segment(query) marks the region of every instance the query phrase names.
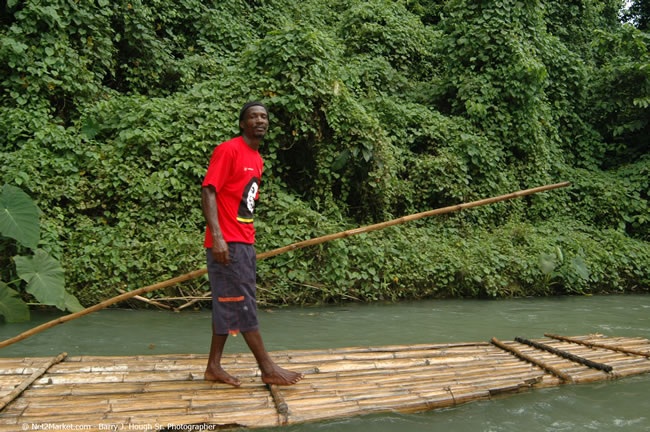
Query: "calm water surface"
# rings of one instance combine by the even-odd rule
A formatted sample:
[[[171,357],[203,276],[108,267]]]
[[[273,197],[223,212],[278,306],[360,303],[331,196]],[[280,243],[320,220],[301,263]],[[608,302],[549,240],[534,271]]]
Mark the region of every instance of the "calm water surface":
[[[650,295],[627,295],[621,296],[571,297],[496,300],[432,300],[370,305],[349,304],[329,307],[266,309],[260,310],[260,325],[268,350],[331,348],[348,346],[487,341],[493,337],[508,341],[517,336],[537,338],[548,332],[565,335],[600,333],[609,336],[635,336],[650,338]],[[605,383],[561,386],[556,388],[536,390],[496,400],[475,402],[452,408],[416,414],[382,414],[288,427],[282,431],[374,431],[534,431],[650,431],[650,374]],[[120,310],[104,310],[58,326],[1,350],[0,357],[37,356],[53,356],[65,350],[68,354],[120,355],[182,353],[208,353],[210,337],[210,315],[208,311],[168,312]],[[0,324],[0,336],[2,340],[56,317],[56,313],[36,313],[31,322],[19,324]],[[228,340],[226,352],[246,352],[247,348],[241,336]]]

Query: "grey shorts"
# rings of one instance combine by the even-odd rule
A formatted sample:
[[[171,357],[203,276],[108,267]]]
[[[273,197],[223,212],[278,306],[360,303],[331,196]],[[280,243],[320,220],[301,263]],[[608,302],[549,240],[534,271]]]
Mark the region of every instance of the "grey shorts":
[[[206,249],[207,266],[212,296],[212,318],[215,334],[233,334],[257,330],[259,329],[257,318],[256,299],[256,254],[253,245],[244,243],[228,242],[230,265],[226,266],[215,261],[212,256],[211,249]]]

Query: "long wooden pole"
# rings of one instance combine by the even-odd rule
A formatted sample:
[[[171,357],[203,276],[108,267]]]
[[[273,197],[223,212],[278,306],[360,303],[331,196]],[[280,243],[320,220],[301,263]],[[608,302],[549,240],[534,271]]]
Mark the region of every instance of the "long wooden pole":
[[[504,195],[452,206],[436,209],[398,218],[390,221],[385,222],[327,235],[296,243],[256,255],[258,260],[281,254],[287,252],[337,239],[373,231],[431,216],[443,214],[507,200],[554,189],[569,186],[571,182],[563,182],[519,191]]]
[[[562,182],[523,190],[499,196],[418,213],[385,222],[327,235],[296,243],[269,251],[258,254],[256,259],[260,260],[298,249],[322,243],[336,239],[344,238],[377,230],[431,216],[443,214],[521,197],[558,188],[569,186],[571,182]],[[0,343],[0,348],[5,347],[42,331],[107,307],[116,303],[153,291],[167,287],[207,274],[207,267],[165,281],[121,294],[78,312],[63,316],[38,326]]]

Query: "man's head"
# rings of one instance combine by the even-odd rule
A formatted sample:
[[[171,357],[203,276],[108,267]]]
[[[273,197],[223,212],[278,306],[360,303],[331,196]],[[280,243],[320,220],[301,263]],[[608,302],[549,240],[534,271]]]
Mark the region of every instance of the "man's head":
[[[259,106],[261,107],[266,111],[268,116],[268,111],[266,107],[262,102],[256,101],[251,101],[249,102],[245,103],[240,112],[239,120],[240,124],[244,121],[246,113],[250,107]]]
[[[251,138],[262,139],[264,136],[268,128],[268,112],[264,104],[257,101],[249,102],[244,105],[240,113],[240,128],[246,137]]]

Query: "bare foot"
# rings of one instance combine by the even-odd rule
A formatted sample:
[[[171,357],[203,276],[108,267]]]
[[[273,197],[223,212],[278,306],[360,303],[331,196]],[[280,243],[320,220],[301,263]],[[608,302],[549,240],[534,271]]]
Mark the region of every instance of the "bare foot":
[[[302,373],[298,373],[281,368],[274,364],[273,369],[270,373],[262,373],[262,381],[267,384],[284,385],[291,385],[295,384],[299,381],[305,377]]]
[[[238,388],[241,384],[240,380],[232,376],[225,371],[221,368],[216,369],[206,369],[204,376],[205,381],[213,381],[225,383],[231,385]]]

